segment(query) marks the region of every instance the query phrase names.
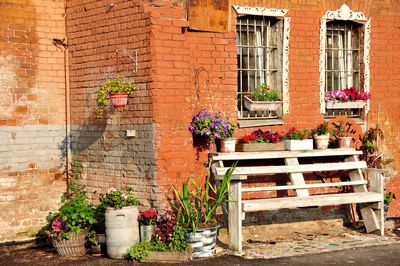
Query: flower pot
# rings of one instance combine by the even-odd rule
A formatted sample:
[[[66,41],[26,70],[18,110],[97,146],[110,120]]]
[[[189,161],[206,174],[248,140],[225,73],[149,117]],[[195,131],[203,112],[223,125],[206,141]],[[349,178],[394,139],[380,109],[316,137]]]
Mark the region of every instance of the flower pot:
[[[215,249],[219,225],[214,227],[197,229],[194,233],[191,229],[185,234],[185,239],[192,248],[192,258],[199,258],[210,257],[215,255]]]
[[[219,142],[219,151],[222,152],[227,152],[231,153],[236,151],[235,150],[237,139],[235,138],[227,138],[225,139],[220,139]]]
[[[295,151],[300,150],[313,150],[313,140],[311,139],[305,139],[303,140],[284,140],[284,144],[285,150]]]
[[[140,242],[150,242],[154,233],[155,226],[153,225],[140,225]]]
[[[69,240],[61,240],[53,239],[52,243],[55,248],[58,255],[66,257],[78,256],[82,256],[85,255],[86,251],[85,245],[87,233],[87,231],[80,232],[82,233],[72,235]]]
[[[314,134],[313,136],[315,143],[317,149],[328,149],[330,134],[328,133],[324,135],[320,135]]]
[[[127,105],[128,97],[128,93],[124,92],[112,92],[114,93],[110,93],[110,97],[111,103],[112,104],[114,108],[119,108],[124,107]]]
[[[366,102],[364,101],[350,101],[346,102],[334,101],[326,101],[326,109],[359,109],[364,108]]]
[[[240,143],[236,145],[236,151],[243,152],[247,152],[266,151],[275,151],[284,150],[284,143],[282,142],[278,143],[250,143],[252,144],[246,143]]]
[[[339,148],[350,148],[351,146],[352,137],[338,137],[338,144]]]
[[[124,207],[121,209],[107,208],[105,214],[106,237],[107,253],[110,258],[117,259],[123,259],[126,254],[131,246],[139,242],[139,228],[137,219],[139,214],[137,206],[130,206],[128,207]]]
[[[90,249],[91,254],[95,256],[102,256],[100,255],[106,253],[106,238],[104,233],[100,234],[101,233],[97,234],[97,244],[91,244]]]
[[[282,105],[282,101],[254,101],[247,96],[244,96],[244,105],[247,110],[252,111],[270,111],[277,112]]]

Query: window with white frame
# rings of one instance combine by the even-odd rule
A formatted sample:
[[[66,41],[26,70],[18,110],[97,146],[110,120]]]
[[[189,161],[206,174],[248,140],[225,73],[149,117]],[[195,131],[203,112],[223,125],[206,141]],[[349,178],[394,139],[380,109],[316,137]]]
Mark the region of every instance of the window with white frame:
[[[370,21],[365,18],[364,14],[352,11],[347,5],[343,5],[341,8],[335,11],[328,11],[321,21],[321,25],[320,70],[320,77],[321,113],[324,113],[326,118],[330,118],[340,115],[356,118],[363,118],[368,109],[368,101],[354,101],[342,102],[339,100],[333,100],[333,96],[328,96],[334,92],[337,96],[345,90],[354,95],[369,92],[369,35]]]
[[[237,93],[238,105],[239,125],[261,125],[265,122],[275,119],[281,118],[283,113],[287,112],[288,107],[286,105],[288,95],[287,90],[288,83],[287,74],[288,70],[287,59],[287,49],[284,53],[284,47],[288,45],[288,26],[285,27],[285,21],[282,14],[286,14],[286,11],[278,11],[279,16],[267,16],[266,14],[271,15],[271,9],[257,9],[249,7],[234,7],[239,15],[237,19],[236,29],[237,33],[237,52],[238,74],[238,88]],[[274,91],[279,95],[279,99],[274,106],[266,107],[254,107],[252,95],[256,89],[262,88],[269,91]],[[254,123],[248,122],[250,121],[257,121]]]

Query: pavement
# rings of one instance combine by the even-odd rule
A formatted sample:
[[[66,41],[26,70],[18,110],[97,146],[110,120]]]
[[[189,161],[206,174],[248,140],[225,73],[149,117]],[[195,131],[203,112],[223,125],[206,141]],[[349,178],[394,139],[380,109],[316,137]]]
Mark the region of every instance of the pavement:
[[[322,222],[304,225],[296,223],[297,227],[293,228],[281,225],[277,228],[273,228],[263,225],[244,226],[244,232],[243,252],[237,253],[227,250],[228,238],[225,228],[220,230],[217,252],[217,256],[212,258],[185,262],[177,262],[163,265],[196,265],[200,266],[219,265],[337,265],[400,265],[400,231],[393,226],[386,226],[385,236],[381,236],[359,232],[352,228],[347,228],[334,221]],[[76,258],[62,258],[57,255],[52,247],[26,244],[25,245],[5,246],[0,247],[0,265],[107,265],[129,265],[136,264],[123,260],[113,260],[106,257],[96,257],[89,255]],[[142,265],[161,265],[156,261],[139,264]]]

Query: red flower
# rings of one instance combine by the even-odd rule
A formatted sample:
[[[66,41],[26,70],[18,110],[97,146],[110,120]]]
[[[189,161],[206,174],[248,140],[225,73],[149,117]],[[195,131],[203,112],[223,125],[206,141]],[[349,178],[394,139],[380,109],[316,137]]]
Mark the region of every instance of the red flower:
[[[256,140],[257,139],[257,135],[253,133],[252,133],[249,138],[251,139],[249,140]]]
[[[246,137],[245,135],[242,139],[242,142],[247,143],[249,142],[250,138],[247,134]]]

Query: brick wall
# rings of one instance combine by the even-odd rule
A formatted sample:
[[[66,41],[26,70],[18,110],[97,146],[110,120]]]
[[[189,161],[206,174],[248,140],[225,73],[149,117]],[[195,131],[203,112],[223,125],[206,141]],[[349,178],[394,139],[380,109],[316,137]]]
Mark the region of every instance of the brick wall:
[[[64,55],[63,51],[56,48],[52,43],[53,38],[65,39],[64,14],[64,2],[59,0],[51,1],[37,0],[33,1],[21,0],[6,0],[0,2],[0,85],[1,89],[0,108],[0,242],[17,241],[33,237],[44,223],[48,212],[57,208],[61,194],[65,188],[65,182],[62,177],[61,165],[63,161],[62,154],[64,149],[63,142],[65,135],[65,118]]]
[[[151,40],[152,54],[152,89],[154,98],[154,118],[157,123],[157,176],[163,191],[170,191],[171,185],[179,185],[181,180],[193,174],[199,174],[202,166],[206,160],[207,151],[200,152],[192,147],[192,137],[187,129],[193,114],[201,108],[222,112],[236,121],[236,53],[234,32],[222,33],[198,32],[185,29],[189,25],[186,19],[185,6],[182,1],[161,1],[149,1],[147,8],[150,14],[153,35]],[[288,15],[291,19],[290,48],[289,52],[290,112],[284,118],[284,126],[272,126],[264,128],[283,132],[289,127],[314,127],[323,121],[323,117],[319,112],[319,34],[320,20],[327,10],[337,10],[344,2],[336,1],[248,1],[235,0],[232,4],[251,6],[262,6],[272,8],[285,8],[289,10]],[[393,158],[399,158],[398,144],[399,134],[393,127],[399,118],[395,108],[400,102],[399,94],[396,90],[399,80],[397,76],[399,68],[397,58],[400,54],[397,22],[395,8],[390,1],[374,1],[368,2],[351,1],[347,2],[352,10],[359,11],[372,18],[371,47],[371,90],[373,97],[371,104],[371,111],[367,118],[370,127],[377,123],[378,113],[386,136],[385,147],[386,154]],[[387,189],[398,191],[398,177],[394,176],[387,183]],[[238,137],[257,128],[241,129],[236,133]],[[232,30],[235,24],[235,13],[232,12]],[[196,73],[198,69],[203,69],[196,82]],[[389,72],[384,66],[391,65]],[[395,167],[399,166],[397,161]]]
[[[198,175],[207,159],[207,152],[193,148],[193,140],[188,128],[192,115],[202,108],[221,112],[236,121],[236,91],[237,75],[235,37],[235,13],[232,12],[232,31],[225,33],[199,32],[188,30],[185,1],[152,0],[139,3],[119,0],[112,5],[107,1],[72,1],[68,2],[68,32],[70,48],[72,117],[74,129],[74,149],[87,158],[87,179],[90,191],[103,190],[111,185],[133,185],[138,179],[141,185],[133,188],[148,205],[164,206],[162,199],[171,196],[171,186],[178,184],[192,174]],[[290,127],[314,127],[324,119],[319,112],[319,21],[327,10],[336,10],[342,5],[342,1],[269,1],[235,0],[231,4],[277,8],[286,8],[291,19],[290,48],[289,54],[290,112],[284,118],[284,125],[263,128],[283,131]],[[398,29],[394,4],[389,1],[347,1],[349,7],[372,18],[371,47],[371,89],[373,96],[370,113],[367,118],[370,126],[379,120],[387,137],[385,144],[386,152],[395,159],[399,157],[399,151],[397,146],[398,134],[393,128],[399,118],[393,107],[400,103],[399,94],[395,89],[398,84]],[[110,110],[108,118],[100,121],[94,118],[94,91],[108,77],[113,77],[117,71],[115,49],[139,50],[139,73],[129,73],[129,63],[122,64],[123,75],[133,79],[142,86],[136,97],[130,99],[129,106],[122,110]],[[126,138],[124,133],[128,128],[143,132],[134,138]],[[397,189],[398,177],[393,177],[387,185],[391,189]],[[238,137],[256,128],[241,129],[236,133]],[[392,67],[387,71],[388,63]]]
[[[67,1],[67,29],[69,42],[70,56],[71,104],[72,134],[73,152],[81,155],[84,160],[84,176],[87,183],[89,192],[104,192],[111,187],[132,187],[135,193],[145,206],[150,206],[157,198],[158,189],[155,177],[154,146],[155,125],[152,118],[152,104],[150,96],[151,92],[148,87],[149,82],[150,24],[149,18],[140,1],[105,1],[85,1]],[[103,119],[98,119],[95,114],[96,104],[94,93],[105,80],[118,77],[123,77],[137,84],[139,88],[134,97],[129,99],[128,106],[122,109],[114,109],[110,107]],[[130,137],[126,136],[126,130],[136,130],[136,137]],[[137,74],[135,70],[135,62],[122,50],[126,50],[134,60],[137,52]]]

